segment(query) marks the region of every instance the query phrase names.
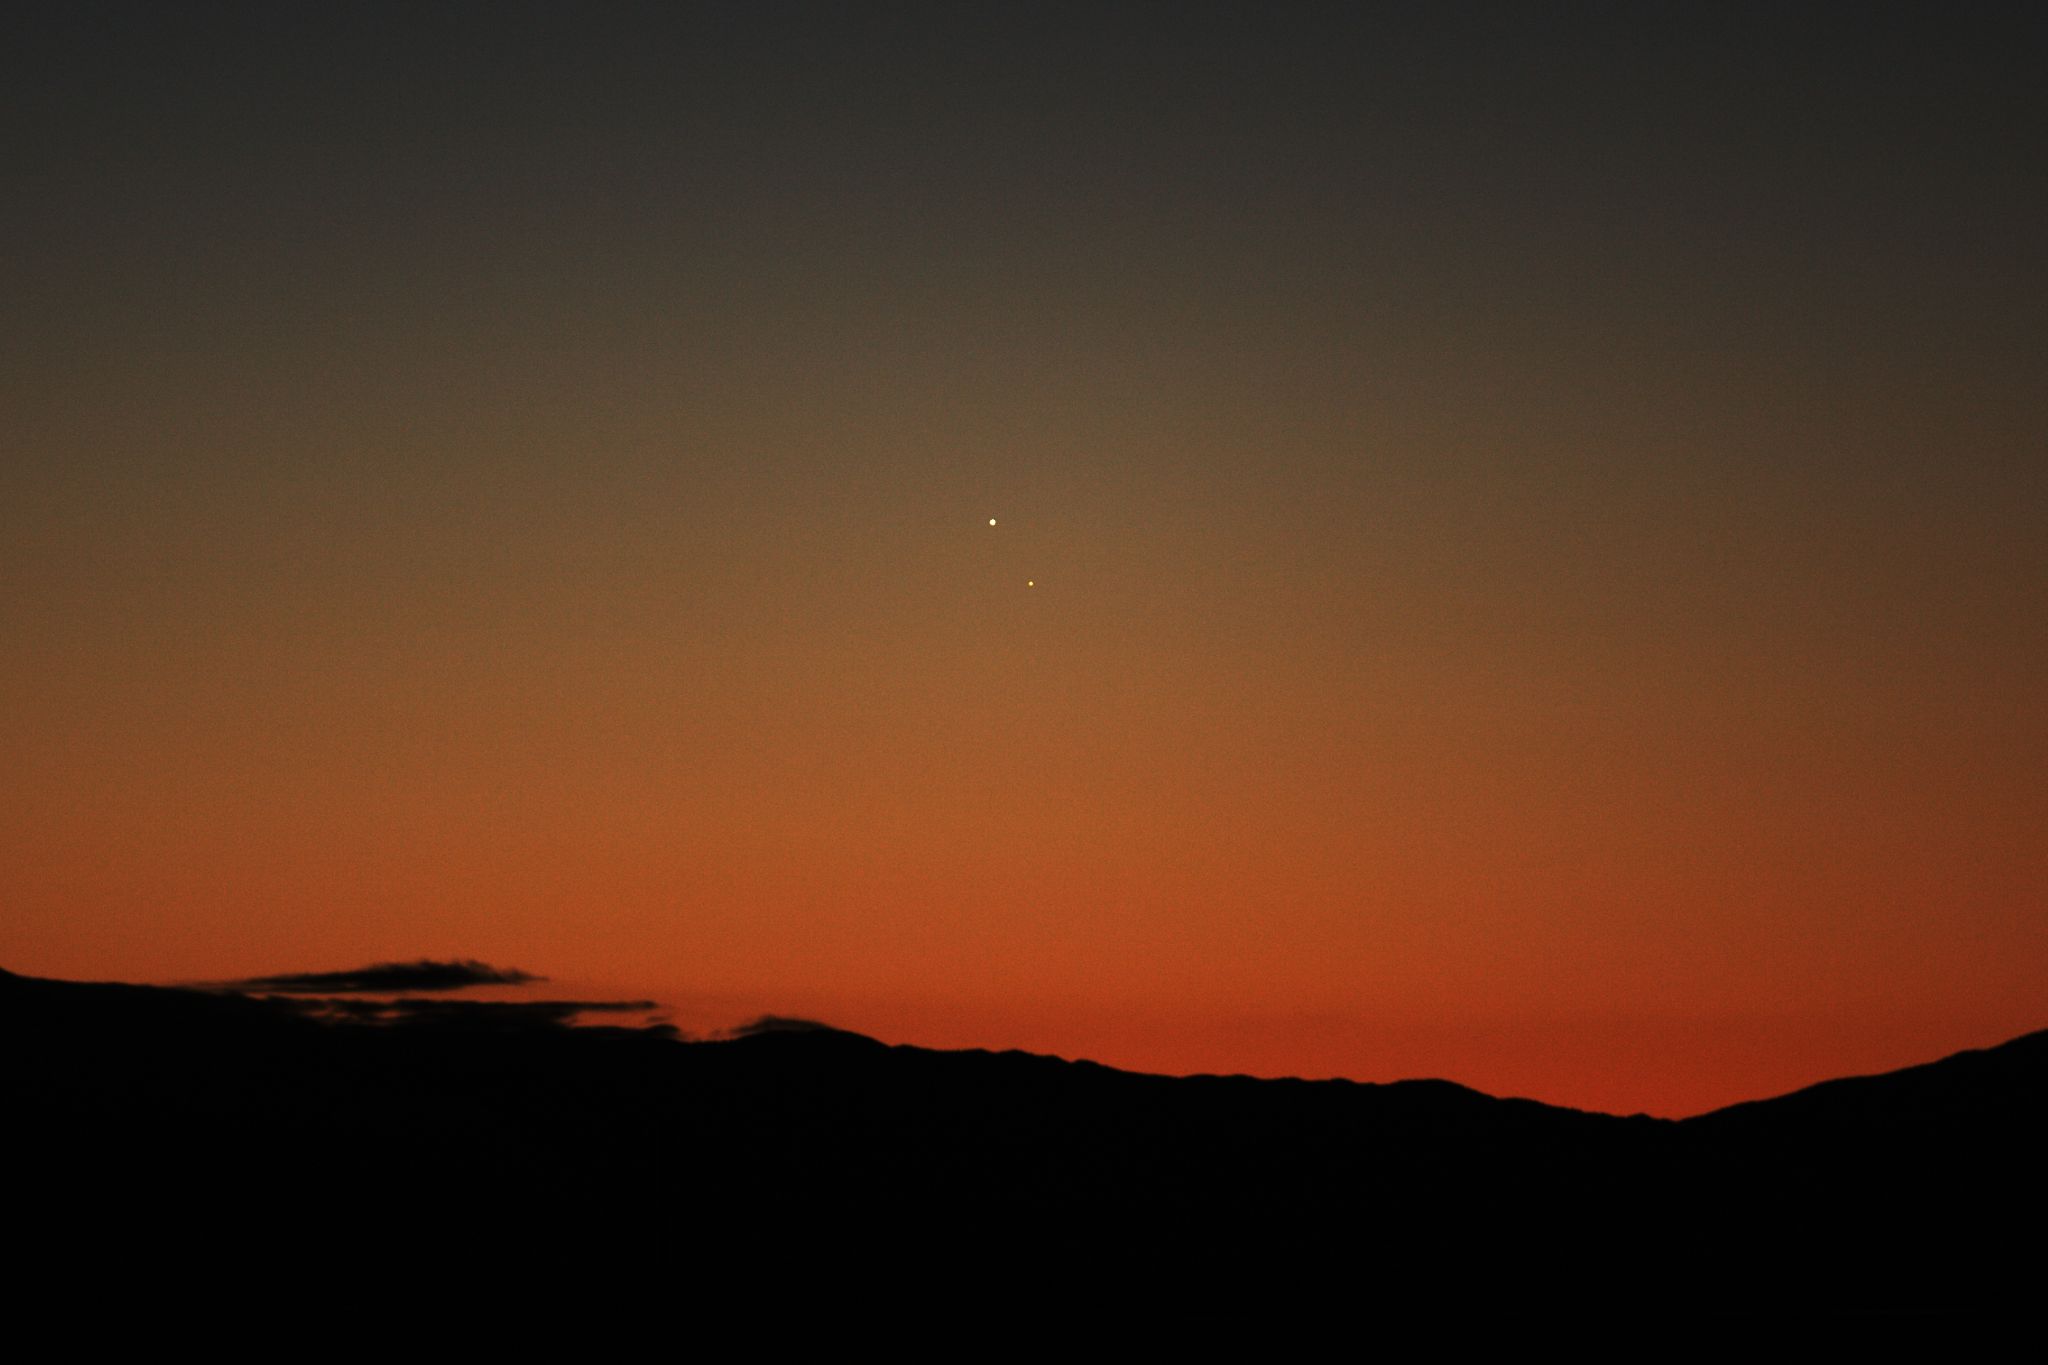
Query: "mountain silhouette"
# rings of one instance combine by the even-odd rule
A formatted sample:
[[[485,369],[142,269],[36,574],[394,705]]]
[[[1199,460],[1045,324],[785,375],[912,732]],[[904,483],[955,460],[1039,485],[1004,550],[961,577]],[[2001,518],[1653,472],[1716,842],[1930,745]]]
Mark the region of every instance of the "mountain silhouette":
[[[1397,1295],[1409,1290],[1726,1308],[1959,1306],[1998,1299],[2021,1266],[1999,1237],[2038,1229],[2048,1112],[2048,1032],[1883,1076],[1843,1080],[1681,1121],[1602,1115],[1486,1095],[1442,1080],[1380,1084],[1144,1075],[1037,1055],[897,1047],[825,1026],[754,1027],[717,1041],[680,1041],[650,1028],[564,1026],[561,1015],[517,1028],[453,1026],[442,1012],[351,1019],[285,1000],[218,991],[42,980],[0,972],[0,1026],[22,1183],[12,1211],[45,1236],[207,1226],[369,1253],[430,1237],[458,1264],[551,1248],[601,1255],[655,1226],[737,1263],[932,1264],[964,1257],[989,1266],[1292,1265]]]

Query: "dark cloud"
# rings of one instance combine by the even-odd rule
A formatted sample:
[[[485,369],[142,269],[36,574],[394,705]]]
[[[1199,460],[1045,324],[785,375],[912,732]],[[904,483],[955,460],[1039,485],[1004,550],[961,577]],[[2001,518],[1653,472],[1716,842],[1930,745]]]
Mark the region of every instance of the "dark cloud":
[[[407,997],[389,1001],[372,1001],[343,998],[304,998],[293,1002],[302,1013],[329,1021],[500,1032],[561,1028],[573,1025],[582,1014],[639,1014],[658,1008],[654,1001],[481,1001]],[[672,1026],[658,1026],[655,1031],[672,1030]]]
[[[347,992],[448,991],[483,985],[526,985],[547,979],[515,969],[498,968],[476,960],[435,961],[423,959],[408,963],[384,963],[342,972],[287,974],[247,979],[231,983],[236,989],[314,994]]]
[[[741,1038],[773,1033],[804,1032],[840,1032],[833,1026],[817,1021],[802,1018],[772,1015],[763,1015],[729,1029],[727,1037]]]
[[[390,1006],[384,1002],[360,999],[301,997],[276,1002],[309,1016],[336,1021],[344,1020],[379,1021],[388,1016]]]

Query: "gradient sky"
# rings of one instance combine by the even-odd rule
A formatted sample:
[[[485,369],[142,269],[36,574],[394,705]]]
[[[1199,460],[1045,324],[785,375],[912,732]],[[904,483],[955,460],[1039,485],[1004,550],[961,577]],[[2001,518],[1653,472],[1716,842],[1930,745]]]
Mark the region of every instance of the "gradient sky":
[[[1449,1078],[1567,1104],[1678,1114],[2048,1027],[2048,228],[2044,20],[2032,5],[94,5],[9,5],[0,28],[0,966],[41,975],[178,981],[464,955],[675,1004],[683,1020],[807,1013],[895,1041],[1040,1049],[1161,1071]]]

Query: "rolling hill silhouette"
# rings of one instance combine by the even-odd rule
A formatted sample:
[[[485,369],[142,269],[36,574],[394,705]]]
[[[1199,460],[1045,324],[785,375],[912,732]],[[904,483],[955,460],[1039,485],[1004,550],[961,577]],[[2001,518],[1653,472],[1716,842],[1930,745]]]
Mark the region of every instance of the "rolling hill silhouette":
[[[1404,1287],[1565,1300],[1683,1301],[1709,1307],[1959,1305],[2002,1295],[2025,1263],[2002,1239],[2038,1230],[2048,1109],[2048,1032],[1883,1076],[1844,1080],[1682,1121],[1594,1114],[1488,1096],[1442,1080],[1375,1084],[1142,1075],[1036,1055],[901,1048],[825,1027],[761,1027],[721,1041],[681,1042],[652,1029],[564,1026],[561,1010],[513,1017],[433,1010],[356,1019],[244,993],[42,980],[0,972],[0,1016],[19,1172],[13,1214],[48,1236],[204,1226],[368,1251],[426,1237],[470,1248],[456,1262],[577,1247],[596,1255],[653,1224],[735,1261],[925,1264],[963,1256],[989,1266],[1294,1264],[1396,1295]]]

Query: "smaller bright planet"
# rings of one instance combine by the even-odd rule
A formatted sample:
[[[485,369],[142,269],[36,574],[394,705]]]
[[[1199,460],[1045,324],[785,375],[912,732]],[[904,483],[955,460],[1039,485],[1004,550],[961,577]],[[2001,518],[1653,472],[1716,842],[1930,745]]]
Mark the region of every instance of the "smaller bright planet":
[[[1027,580],[1027,587],[1035,587],[1035,580]]]
[[[997,523],[995,518],[990,518],[988,522],[989,526],[995,526]]]

